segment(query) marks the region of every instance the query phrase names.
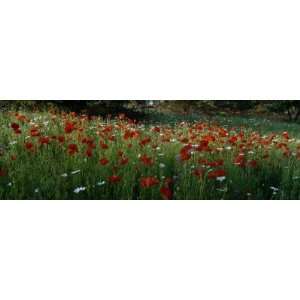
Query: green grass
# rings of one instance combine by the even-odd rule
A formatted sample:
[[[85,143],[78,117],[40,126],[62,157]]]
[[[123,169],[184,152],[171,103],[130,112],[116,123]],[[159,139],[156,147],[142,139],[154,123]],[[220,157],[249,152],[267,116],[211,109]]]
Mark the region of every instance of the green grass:
[[[151,114],[144,124],[136,125],[124,120],[104,120],[97,118],[88,121],[87,117],[67,115],[54,115],[48,112],[34,113],[26,113],[27,121],[23,122],[17,119],[14,113],[1,113],[0,118],[1,135],[0,140],[0,167],[2,171],[0,178],[0,199],[164,199],[161,188],[168,188],[172,193],[172,199],[300,199],[300,170],[299,151],[300,125],[261,118],[234,116],[230,117],[219,115],[209,117],[198,115],[181,116],[169,114]],[[193,147],[190,159],[183,162],[180,158],[180,150],[189,143],[197,146],[207,135],[216,137],[215,141],[208,142],[212,151],[196,151]],[[48,145],[41,145],[38,137],[30,137],[30,130],[36,125],[42,136],[51,138]],[[94,147],[91,158],[86,156],[87,144],[82,143],[82,138],[93,139]],[[146,188],[141,186],[141,179],[147,177],[155,177],[160,182]],[[199,163],[199,159],[211,161],[224,160],[223,166],[212,167]],[[234,162],[240,151],[245,154],[246,167],[242,168]],[[260,141],[272,133],[277,134],[268,146],[262,145]],[[65,133],[64,128],[67,121],[75,123],[76,129],[70,133]],[[211,172],[219,169],[225,170],[226,175],[210,179]],[[77,144],[79,152],[72,155],[68,154],[68,144]],[[139,132],[139,136],[125,140],[124,135],[127,130]],[[146,165],[140,160],[140,155],[146,155],[153,160],[153,165]],[[244,138],[239,137],[237,142],[231,145],[229,137],[237,136],[241,129],[244,133]],[[240,149],[241,145],[250,141],[254,134],[256,134],[253,144],[246,149]],[[16,134],[10,125],[15,122],[20,125],[21,134]],[[113,175],[120,176],[120,182],[110,183],[108,178]],[[24,145],[27,141],[34,144],[34,151],[27,150]],[[103,167],[98,161],[105,156],[110,162]],[[219,137],[219,132],[222,128],[228,131],[228,137]],[[203,169],[203,177],[194,176],[195,169]],[[63,144],[51,137],[64,136],[66,140]],[[139,145],[147,136],[152,140],[144,146]],[[289,131],[289,141],[282,136],[283,131]],[[128,158],[128,164],[120,165],[121,158]],[[108,149],[103,149],[99,146],[100,141],[108,145]],[[200,130],[195,127],[203,123],[208,127]],[[153,131],[153,127],[159,125],[161,132]],[[256,163],[255,168],[248,165],[253,159]],[[276,147],[280,143],[287,144],[282,148]],[[283,155],[288,148],[288,156]],[[83,188],[77,193],[76,188]],[[16,160],[12,160],[12,156],[16,156]],[[167,183],[170,178],[173,183]],[[128,144],[133,144],[129,149]],[[265,158],[266,153],[269,157]]]

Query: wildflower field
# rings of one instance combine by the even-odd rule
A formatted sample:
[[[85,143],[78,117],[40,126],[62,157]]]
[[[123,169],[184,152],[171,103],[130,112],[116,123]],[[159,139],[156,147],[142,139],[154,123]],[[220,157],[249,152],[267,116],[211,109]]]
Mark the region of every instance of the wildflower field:
[[[36,113],[12,112],[2,112],[0,116],[0,199],[227,199],[300,199],[300,140],[297,134],[300,126],[296,124],[291,130],[267,121],[257,122],[248,118],[236,123],[228,117],[213,120],[201,119],[185,121],[140,123],[129,119],[122,115],[114,119],[105,119],[72,113],[40,112]]]

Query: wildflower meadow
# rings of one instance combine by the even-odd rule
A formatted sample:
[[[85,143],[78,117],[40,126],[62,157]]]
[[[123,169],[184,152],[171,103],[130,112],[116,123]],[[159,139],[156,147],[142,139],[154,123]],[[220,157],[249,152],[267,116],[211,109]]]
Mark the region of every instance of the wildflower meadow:
[[[0,199],[127,199],[131,200],[154,199],[174,200],[179,199],[300,199],[300,140],[295,133],[281,127],[273,128],[269,123],[264,126],[253,126],[235,125],[228,116],[220,120],[215,119],[179,120],[172,123],[160,122],[143,122],[128,118],[123,113],[113,119],[72,112],[35,112],[9,111],[1,113],[0,122]],[[252,121],[244,120],[245,125]]]

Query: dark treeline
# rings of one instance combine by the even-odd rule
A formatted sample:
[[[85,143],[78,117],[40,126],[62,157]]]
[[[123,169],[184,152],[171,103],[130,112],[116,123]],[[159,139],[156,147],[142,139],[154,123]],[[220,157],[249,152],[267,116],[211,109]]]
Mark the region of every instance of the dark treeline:
[[[257,100],[186,100],[182,101],[178,100],[108,100],[54,100],[50,101],[46,100],[39,101],[35,100],[29,101],[15,100],[17,101],[1,101],[0,106],[0,110],[13,108],[16,109],[42,109],[51,106],[59,109],[75,111],[84,111],[93,114],[111,114],[113,115],[122,112],[126,114],[135,116],[137,114],[142,115],[149,109],[156,110],[154,109],[166,108],[169,110],[180,113],[201,112],[206,112],[218,110],[237,111],[241,112],[250,110],[254,112],[268,112],[275,113],[286,116],[290,121],[297,121],[300,116],[300,101],[294,100],[271,100],[267,101]]]

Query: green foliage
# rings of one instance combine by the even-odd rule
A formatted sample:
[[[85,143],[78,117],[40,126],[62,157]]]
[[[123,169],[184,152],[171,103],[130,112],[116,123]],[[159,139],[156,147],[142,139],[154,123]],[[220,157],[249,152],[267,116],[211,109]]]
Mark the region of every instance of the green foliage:
[[[270,111],[275,112],[279,114],[287,114],[290,120],[297,121],[300,115],[300,101],[298,100],[279,100],[275,101],[268,101],[267,106]]]

